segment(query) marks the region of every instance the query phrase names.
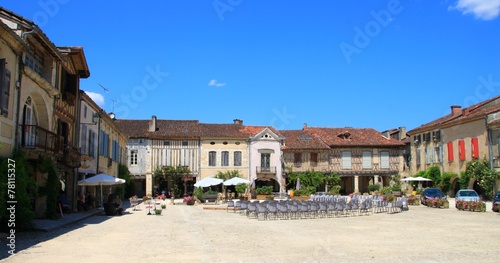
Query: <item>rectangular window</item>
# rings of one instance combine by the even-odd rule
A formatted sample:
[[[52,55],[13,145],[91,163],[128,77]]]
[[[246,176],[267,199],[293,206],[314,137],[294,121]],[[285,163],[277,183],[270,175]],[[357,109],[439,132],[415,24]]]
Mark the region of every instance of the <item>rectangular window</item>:
[[[5,67],[7,63],[5,58],[1,59],[0,60],[0,111],[3,116],[7,116],[8,112],[8,108],[10,93],[10,85],[11,75],[10,71]]]
[[[342,169],[351,169],[351,152],[347,151],[343,151],[345,152],[342,152]]]
[[[83,116],[85,120],[87,117],[87,110],[88,110],[86,105],[84,105]]]
[[[383,169],[388,169],[390,168],[389,157],[389,152],[387,151],[381,151],[380,154],[380,168]]]
[[[459,140],[458,142],[459,154],[459,158],[460,160],[464,160],[466,159],[465,144],[464,140]]]
[[[448,142],[447,145],[448,157],[448,161],[451,162],[454,160],[453,144],[453,142]]]
[[[315,167],[317,166],[318,158],[318,153],[310,153],[310,165],[311,167]]]
[[[416,149],[416,164],[417,166],[421,165],[421,158],[420,149]]]
[[[261,171],[264,172],[269,172],[270,170],[270,153],[261,153]]]
[[[242,164],[242,152],[240,151],[235,151],[234,154],[234,166],[241,166]]]
[[[475,159],[479,158],[479,149],[478,138],[472,138],[471,141],[471,154],[472,158],[476,158]]]
[[[30,46],[28,52],[25,57],[25,61],[24,61],[27,66],[41,76],[42,76],[43,71],[44,59],[42,53]]]
[[[136,150],[131,150],[130,155],[130,165],[133,166],[137,165],[138,164],[137,160],[138,162],[138,151]]]
[[[229,166],[229,152],[227,151],[222,151],[221,156],[221,166]]]
[[[170,141],[164,141],[163,144],[165,146],[170,146]]]
[[[294,166],[297,167],[301,167],[302,159],[302,154],[300,153],[294,153]]]
[[[188,146],[188,141],[182,141],[182,146]]]
[[[210,151],[209,154],[209,166],[216,166],[216,152],[214,151]]]
[[[362,156],[362,168],[365,169],[372,169],[372,152],[370,151],[363,151]]]

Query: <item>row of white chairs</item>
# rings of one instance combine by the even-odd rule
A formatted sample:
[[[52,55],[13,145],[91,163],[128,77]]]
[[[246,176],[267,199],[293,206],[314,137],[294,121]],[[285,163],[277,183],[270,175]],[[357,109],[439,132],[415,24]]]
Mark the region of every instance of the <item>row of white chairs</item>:
[[[344,216],[365,215],[384,212],[391,213],[401,212],[407,208],[407,200],[403,197],[394,202],[390,202],[381,199],[363,198],[351,198],[349,201],[345,198],[332,199],[324,201],[313,201],[315,200],[301,201],[290,200],[284,201],[229,201],[227,209],[231,208],[234,212],[238,211],[249,218],[264,219],[262,220],[273,219],[297,219],[318,218]]]

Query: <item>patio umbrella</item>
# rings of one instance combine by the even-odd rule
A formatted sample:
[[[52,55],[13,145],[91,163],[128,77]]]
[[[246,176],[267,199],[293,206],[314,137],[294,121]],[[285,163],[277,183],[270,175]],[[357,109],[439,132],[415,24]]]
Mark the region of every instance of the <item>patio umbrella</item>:
[[[194,184],[195,187],[207,187],[215,185],[218,185],[222,183],[223,181],[223,179],[220,179],[212,177],[208,177],[199,181]]]
[[[249,184],[250,182],[251,181],[238,177],[234,177],[232,178],[227,180],[223,182],[223,185],[228,186],[242,184]]]
[[[103,201],[102,186],[105,185],[114,185],[126,183],[124,179],[117,178],[107,174],[103,174],[101,173],[89,178],[87,178],[83,180],[78,181],[77,185],[82,186],[100,186],[101,196],[101,209],[103,206]]]
[[[403,181],[432,181],[432,180],[427,178],[421,177],[408,177],[400,180]]]
[[[297,178],[296,186],[296,190],[300,190],[301,186],[300,182],[300,178]]]

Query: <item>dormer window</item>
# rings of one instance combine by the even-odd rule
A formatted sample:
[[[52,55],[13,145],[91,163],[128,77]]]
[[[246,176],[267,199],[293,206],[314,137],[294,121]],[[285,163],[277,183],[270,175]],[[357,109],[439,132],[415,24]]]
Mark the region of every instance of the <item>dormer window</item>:
[[[348,132],[346,131],[338,135],[338,137],[344,140],[348,140],[352,138],[350,136],[352,135]]]

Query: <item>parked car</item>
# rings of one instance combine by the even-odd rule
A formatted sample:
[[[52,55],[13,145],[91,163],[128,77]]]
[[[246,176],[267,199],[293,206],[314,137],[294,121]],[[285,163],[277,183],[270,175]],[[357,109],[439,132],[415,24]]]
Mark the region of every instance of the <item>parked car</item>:
[[[478,194],[475,190],[471,189],[462,189],[457,192],[455,199],[456,202],[461,201],[480,201],[480,198]],[[456,205],[455,205],[456,207],[458,206]]]
[[[444,200],[448,199],[447,198],[445,194],[439,189],[437,188],[427,188],[425,189],[424,189],[420,196],[420,200],[421,204],[426,205],[427,205],[426,200],[426,199],[433,198],[440,198]]]
[[[493,202],[492,206],[492,210],[495,212],[499,212],[500,202],[500,191],[496,191]]]

